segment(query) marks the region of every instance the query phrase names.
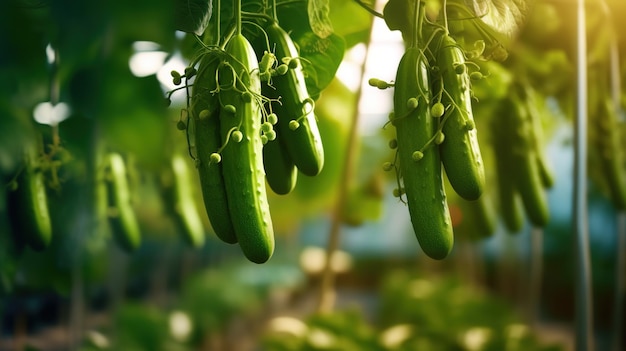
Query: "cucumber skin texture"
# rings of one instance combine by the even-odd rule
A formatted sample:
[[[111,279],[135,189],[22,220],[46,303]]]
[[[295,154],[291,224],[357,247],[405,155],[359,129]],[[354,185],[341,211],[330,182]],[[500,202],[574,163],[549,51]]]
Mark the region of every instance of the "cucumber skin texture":
[[[263,160],[267,183],[274,192],[279,195],[287,195],[296,187],[298,171],[293,161],[290,157],[282,140],[281,134],[277,133],[276,139],[267,143],[263,148]]]
[[[174,211],[175,219],[182,230],[187,243],[193,247],[198,248],[203,246],[205,242],[205,231],[198,213],[197,207],[193,197],[191,186],[191,179],[187,165],[185,161],[181,155],[174,155],[171,160],[171,166],[173,178],[172,191],[173,192],[170,206],[172,206]]]
[[[34,169],[29,158],[26,162],[25,167],[17,178],[18,188],[14,191],[8,191],[8,210],[12,225],[13,235],[19,247],[22,243],[27,245],[32,249],[36,251],[41,251],[47,248],[50,244],[52,237],[52,225],[47,200],[46,188],[44,181],[44,176],[41,172]]]
[[[418,241],[423,251],[430,257],[434,259],[443,259],[449,254],[453,246],[453,231],[443,183],[440,158],[435,144],[431,144],[423,153],[423,158],[417,162],[413,161],[412,155],[414,151],[421,149],[436,132],[436,121],[430,116],[429,103],[424,96],[419,95],[420,89],[424,92],[428,92],[428,72],[419,49],[410,47],[403,56],[399,64],[395,82],[394,99],[394,117],[393,124],[396,128],[400,169],[406,194],[412,224]],[[407,100],[412,97],[418,97],[418,107],[412,111],[408,111]]]
[[[266,96],[274,98],[281,96],[281,104],[273,103],[272,107],[279,118],[278,131],[282,136],[290,156],[299,170],[307,176],[315,176],[322,171],[324,163],[324,150],[312,104],[304,104],[305,99],[310,98],[306,85],[304,74],[301,63],[295,68],[289,69],[285,75],[272,77],[272,84],[276,89],[267,88],[263,91]],[[275,56],[280,63],[283,57],[299,57],[298,51],[290,36],[275,22],[265,28],[271,46],[276,48]],[[306,116],[299,121],[300,127],[293,131],[289,127],[289,122],[302,116],[306,112]]]
[[[221,147],[222,141],[219,119],[220,110],[217,95],[213,96],[209,93],[216,88],[215,73],[221,60],[218,54],[210,52],[201,60],[192,90],[192,97],[191,112],[195,126],[195,143],[196,153],[199,161],[197,166],[199,175],[204,206],[212,228],[218,238],[225,243],[234,244],[238,242],[232,222],[232,217],[229,210],[225,185],[222,171],[223,163],[210,164],[210,155]],[[200,112],[205,109],[209,111],[209,116],[203,119],[199,119]]]
[[[128,185],[126,167],[122,156],[117,153],[108,153],[106,161],[106,165],[108,169],[107,186],[107,190],[109,197],[109,206],[117,209],[117,216],[109,217],[109,221],[114,239],[119,246],[125,251],[129,253],[134,251],[140,246],[141,240],[140,228],[138,223],[130,201],[130,191]]]
[[[236,235],[244,255],[253,263],[264,263],[272,256],[274,248],[274,232],[266,194],[265,177],[262,154],[263,147],[260,136],[261,120],[261,107],[255,98],[250,102],[244,102],[240,92],[232,90],[222,90],[219,95],[223,106],[230,104],[237,108],[234,116],[223,110],[220,113],[220,128],[223,139],[231,129],[238,126],[243,135],[241,142],[230,141],[222,152],[222,167],[228,200],[228,206],[231,214]],[[229,55],[229,62],[240,77],[235,84],[241,90],[249,89],[252,94],[260,94],[261,90],[257,59],[254,50],[246,38],[240,34],[235,34],[224,48]],[[232,71],[225,66],[220,71],[220,86],[231,86],[233,81]]]
[[[453,100],[459,107],[452,107],[445,113],[449,114],[443,128],[445,139],[440,146],[441,159],[447,176],[453,188],[457,194],[467,200],[475,200],[479,198],[483,191],[485,183],[485,175],[483,162],[478,142],[476,129],[466,130],[467,120],[473,122],[470,88],[470,81],[468,73],[459,74],[455,73],[454,64],[465,64],[464,54],[451,37],[446,35],[442,40],[438,53],[437,63],[440,68],[442,83],[452,100],[444,93],[441,100],[444,106],[452,105]]]

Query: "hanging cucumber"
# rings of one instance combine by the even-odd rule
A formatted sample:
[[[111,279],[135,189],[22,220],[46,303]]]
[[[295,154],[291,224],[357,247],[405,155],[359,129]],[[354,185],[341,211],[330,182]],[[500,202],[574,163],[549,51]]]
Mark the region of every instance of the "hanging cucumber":
[[[472,110],[469,73],[466,67],[464,53],[451,36],[445,34],[439,38],[439,44],[436,50],[436,64],[439,69],[434,85],[433,94],[441,94],[441,103],[447,108],[442,118],[444,139],[440,146],[441,160],[444,166],[447,177],[456,193],[467,200],[475,200],[479,198],[484,188],[485,178],[483,162],[478,142],[474,119]]]
[[[43,250],[49,246],[52,238],[52,228],[43,173],[37,166],[37,153],[33,151],[25,155],[24,166],[16,180],[17,188],[8,191],[8,211],[11,222],[12,231],[18,247],[25,244],[34,250],[39,251]]]
[[[298,173],[294,163],[287,151],[280,133],[277,133],[276,139],[267,143],[263,148],[263,160],[267,183],[276,194],[283,195],[290,193],[295,188]]]
[[[261,139],[261,107],[257,99],[261,92],[258,64],[254,50],[246,38],[240,34],[235,34],[227,44],[225,50],[228,55],[227,59],[221,63],[218,69],[219,81],[220,119],[220,134],[225,142],[221,152],[222,169],[229,208],[237,238],[244,255],[252,262],[263,263],[272,256],[274,248],[274,235],[266,192],[265,177],[262,154],[263,143]]]
[[[237,243],[237,239],[233,225],[227,199],[226,189],[222,172],[222,164],[217,158],[216,153],[222,145],[223,141],[220,132],[220,112],[218,96],[214,92],[217,87],[216,76],[217,69],[224,56],[217,48],[204,54],[200,62],[192,90],[191,103],[191,114],[194,125],[195,137],[196,163],[200,179],[202,195],[206,212],[213,230],[218,238],[224,242],[232,244]]]
[[[141,244],[141,234],[138,222],[130,200],[130,191],[128,183],[126,166],[124,160],[120,154],[112,152],[105,157],[105,167],[109,209],[109,221],[114,240],[125,251],[130,253],[136,250]]]
[[[297,49],[292,39],[276,22],[272,23],[264,28],[271,47],[275,49],[275,55],[277,62],[284,62],[289,68],[285,74],[272,77],[271,82],[272,86],[264,85],[263,94],[269,98],[274,99],[280,98],[280,103],[272,102],[272,108],[278,117],[278,132],[283,140],[290,157],[301,172],[308,176],[315,176],[321,172],[324,162],[324,150],[314,111],[314,102],[309,95],[305,82],[304,74]]]
[[[412,46],[404,54],[398,66],[394,91],[394,112],[392,122],[396,129],[400,176],[408,204],[411,220],[415,234],[422,249],[430,258],[443,259],[448,255],[453,246],[453,232],[443,184],[440,158],[436,144],[431,142],[437,131],[437,121],[431,117],[429,110],[429,98],[428,71],[421,50]]]
[[[169,182],[167,185],[167,191],[166,202],[169,207],[177,225],[186,242],[191,246],[196,248],[203,247],[205,240],[205,231],[199,216],[193,193],[191,186],[191,177],[185,160],[181,155],[176,154],[170,159]]]
[[[515,129],[509,141],[513,148],[512,157],[512,161],[515,165],[515,170],[513,177],[529,221],[536,227],[543,227],[549,222],[549,211],[547,197],[538,163],[538,153],[533,136],[533,128],[531,118],[525,105],[519,96],[513,96],[513,109],[509,112],[511,115],[511,124]]]

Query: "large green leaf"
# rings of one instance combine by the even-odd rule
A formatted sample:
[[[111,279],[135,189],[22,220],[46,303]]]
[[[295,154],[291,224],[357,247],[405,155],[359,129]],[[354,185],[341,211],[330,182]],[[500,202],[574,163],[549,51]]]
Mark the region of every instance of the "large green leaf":
[[[304,58],[303,62],[307,87],[310,95],[315,99],[317,99],[322,90],[331,82],[343,58],[345,50],[345,41],[340,36],[333,34],[325,38],[321,38],[311,32],[307,32],[296,40],[300,48],[300,56]]]
[[[525,20],[529,9],[528,0],[465,0],[467,7],[486,24],[492,29],[497,32],[507,36],[511,36],[516,33]]]
[[[208,25],[212,12],[212,0],[175,0],[175,23],[176,29],[186,32],[201,35]]]

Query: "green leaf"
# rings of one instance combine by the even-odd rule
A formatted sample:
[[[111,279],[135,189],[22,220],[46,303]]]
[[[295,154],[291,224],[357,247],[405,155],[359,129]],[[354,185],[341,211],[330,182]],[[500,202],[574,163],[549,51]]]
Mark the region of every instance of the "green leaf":
[[[330,19],[329,15],[330,11],[330,0],[308,0],[308,9],[309,23],[313,32],[318,36],[322,38],[326,38],[330,36],[333,32],[333,28]]]
[[[212,14],[212,0],[175,0],[175,13],[174,11],[176,29],[189,33],[193,33],[200,35],[204,32],[208,24]]]
[[[331,82],[343,58],[345,47],[345,42],[342,37],[332,34],[326,38],[322,38],[311,32],[306,32],[296,40],[300,50],[300,56],[304,58],[303,63],[307,87],[310,95],[316,100],[319,96],[320,92]]]
[[[529,9],[528,0],[464,0],[467,7],[487,25],[496,32],[503,34],[509,37],[516,33],[525,20]]]

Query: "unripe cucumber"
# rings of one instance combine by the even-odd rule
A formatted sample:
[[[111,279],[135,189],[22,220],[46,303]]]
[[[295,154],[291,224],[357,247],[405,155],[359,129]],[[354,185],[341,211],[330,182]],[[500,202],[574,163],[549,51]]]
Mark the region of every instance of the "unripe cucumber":
[[[414,231],[420,245],[424,252],[430,257],[436,259],[443,259],[448,255],[453,246],[453,234],[450,216],[442,180],[441,164],[438,149],[434,143],[423,149],[428,142],[435,135],[437,128],[437,121],[429,115],[429,97],[428,72],[421,51],[416,48],[409,48],[403,56],[399,64],[395,81],[394,100],[394,117],[393,124],[396,129],[400,172],[408,203],[409,211]],[[406,102],[411,98],[418,98],[417,108],[409,109]],[[416,151],[421,152],[421,157],[417,162],[414,157]]]
[[[220,86],[230,88],[221,90],[220,95],[221,106],[232,105],[236,107],[235,114],[228,114],[222,109],[220,113],[220,129],[223,141],[235,127],[244,135],[240,142],[229,142],[222,151],[222,169],[229,207],[236,235],[244,255],[252,262],[263,263],[272,256],[274,248],[274,235],[266,192],[262,153],[261,128],[261,107],[256,98],[246,102],[242,97],[242,90],[256,95],[260,94],[261,90],[257,59],[254,50],[246,38],[240,34],[236,34],[229,41],[225,49],[228,55],[227,62],[230,66],[224,64],[219,67]]]
[[[262,92],[268,97],[275,98],[281,97],[281,103],[273,103],[272,108],[278,116],[278,132],[283,140],[290,156],[298,169],[305,175],[314,176],[321,172],[324,162],[324,150],[314,111],[314,104],[308,93],[303,70],[301,64],[289,69],[284,75],[279,75],[272,78],[272,84],[275,89],[266,86]],[[265,28],[271,47],[275,47],[275,56],[280,63],[284,57],[295,58],[299,56],[297,49],[290,36],[275,22]],[[288,126],[292,120],[298,120],[299,127],[293,130]]]
[[[514,97],[513,106],[509,113],[511,114],[511,126],[515,129],[511,136],[509,142],[513,148],[512,161],[515,165],[515,169],[513,177],[527,216],[529,220],[534,226],[543,227],[548,223],[549,217],[549,211],[547,198],[537,161],[537,151],[533,135],[533,128],[531,118],[525,105],[519,99]]]
[[[171,189],[172,193],[170,206],[172,206],[174,217],[187,243],[193,247],[203,247],[205,240],[205,232],[194,199],[191,187],[191,179],[186,162],[180,154],[175,154],[170,161],[172,180]]]
[[[124,160],[120,154],[112,152],[106,156],[107,189],[109,200],[109,207],[116,211],[110,215],[109,221],[114,239],[119,246],[127,252],[133,252],[140,246],[141,240],[140,228],[130,201],[130,190],[128,184],[126,166]]]
[[[545,155],[545,150],[543,131],[541,120],[541,114],[537,108],[535,94],[529,90],[525,92],[525,97],[524,101],[528,112],[528,115],[531,121],[532,131],[532,138],[536,156],[536,161],[542,183],[545,188],[550,188],[555,184],[554,173]]]
[[[283,195],[290,193],[295,187],[297,180],[297,169],[293,161],[288,154],[280,133],[277,133],[276,139],[267,143],[263,148],[263,159],[267,182],[270,187],[276,194]]]
[[[192,91],[191,112],[195,126],[195,146],[197,158],[197,164],[205,209],[212,228],[218,238],[224,242],[233,244],[238,242],[236,237],[228,204],[226,190],[222,172],[222,163],[214,163],[210,161],[210,155],[218,150],[222,145],[222,138],[220,132],[220,112],[218,96],[211,93],[217,86],[215,74],[223,57],[218,50],[205,54],[199,65]]]
[[[455,68],[465,64],[464,54],[453,38],[448,35],[443,35],[437,54],[437,63],[441,77],[440,83],[445,91],[442,96],[442,101],[445,106],[450,106],[444,115],[445,121],[443,127],[445,139],[440,146],[441,160],[444,166],[446,174],[453,188],[458,195],[468,200],[475,200],[479,198],[483,191],[485,180],[483,161],[479,147],[472,109],[470,88],[471,84],[467,70],[458,73]]]
[[[43,173],[36,168],[35,160],[36,156],[31,152],[26,158],[24,167],[17,179],[17,189],[8,193],[9,206],[8,210],[12,225],[13,234],[19,247],[21,242],[27,245],[34,250],[39,251],[43,250],[49,246],[52,236],[52,228]]]

